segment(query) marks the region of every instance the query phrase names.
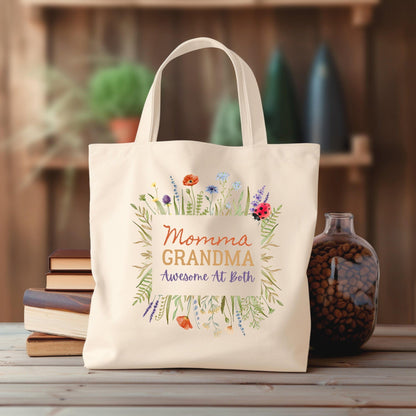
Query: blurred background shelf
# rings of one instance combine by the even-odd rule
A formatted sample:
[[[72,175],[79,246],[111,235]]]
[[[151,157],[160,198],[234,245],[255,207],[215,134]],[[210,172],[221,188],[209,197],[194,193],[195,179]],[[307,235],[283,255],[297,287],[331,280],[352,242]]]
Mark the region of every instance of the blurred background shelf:
[[[184,8],[213,7],[217,8],[240,7],[246,6],[259,7],[265,6],[274,7],[339,7],[364,6],[373,6],[378,4],[380,0],[21,0],[25,4],[48,7],[76,7],[80,6],[89,7],[161,7]]]
[[[363,168],[371,166],[373,161],[370,146],[369,136],[362,134],[356,134],[351,137],[351,152],[345,153],[321,154],[320,164],[321,168],[350,168],[352,169]],[[79,170],[84,170],[88,169],[88,161],[86,156],[75,160],[70,160],[63,158],[54,158],[49,160],[43,164],[43,169],[51,171],[57,171],[69,168],[73,168]],[[31,157],[29,160],[30,167],[35,168],[39,166],[40,160],[35,157]]]
[[[358,134],[351,137],[351,151],[347,153],[331,153],[321,154],[320,164],[321,168],[348,167],[368,167],[372,165],[373,158],[370,149],[370,141],[368,136],[363,134]]]
[[[238,8],[291,7],[346,7],[351,9],[351,23],[355,26],[365,26],[371,22],[373,14],[373,7],[379,4],[379,0],[21,0],[23,4],[32,6],[43,7],[58,7],[63,8],[78,7],[109,8],[107,7],[118,8],[122,7],[153,8],[186,9],[215,9]]]

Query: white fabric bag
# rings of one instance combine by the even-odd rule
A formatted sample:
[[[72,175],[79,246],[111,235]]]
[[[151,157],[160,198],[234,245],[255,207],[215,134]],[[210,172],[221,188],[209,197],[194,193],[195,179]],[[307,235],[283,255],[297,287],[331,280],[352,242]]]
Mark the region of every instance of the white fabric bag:
[[[245,62],[222,44],[209,38],[198,38],[183,43],[172,52],[159,69],[146,101],[135,143],[125,144],[94,144],[89,147],[90,182],[90,219],[92,270],[96,285],[92,300],[87,338],[83,354],[85,366],[93,369],[118,368],[161,368],[184,367],[277,371],[306,371],[310,329],[309,300],[306,273],[316,221],[319,146],[315,144],[267,144],[260,94],[253,73]],[[161,80],[162,70],[175,57],[202,48],[219,48],[232,60],[237,80],[243,142],[243,147],[228,147],[193,141],[156,141],[159,128]]]

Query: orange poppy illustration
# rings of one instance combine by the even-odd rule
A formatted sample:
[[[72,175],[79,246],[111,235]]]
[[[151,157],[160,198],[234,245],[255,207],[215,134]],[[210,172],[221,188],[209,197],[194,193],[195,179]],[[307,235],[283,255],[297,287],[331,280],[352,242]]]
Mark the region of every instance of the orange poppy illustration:
[[[196,185],[199,181],[199,180],[198,176],[190,174],[189,174],[185,176],[183,180],[183,185],[188,186],[192,186]]]
[[[179,325],[186,330],[191,329],[193,329],[193,327],[188,317],[186,316],[180,316],[176,318],[176,319]]]

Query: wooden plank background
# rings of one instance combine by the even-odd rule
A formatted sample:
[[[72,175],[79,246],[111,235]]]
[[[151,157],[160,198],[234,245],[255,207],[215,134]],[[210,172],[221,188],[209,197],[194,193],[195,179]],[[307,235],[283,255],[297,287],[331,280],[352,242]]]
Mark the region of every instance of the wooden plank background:
[[[348,8],[308,8],[223,10],[125,9],[49,9],[40,16],[30,16],[12,0],[6,0],[10,16],[0,27],[0,69],[0,139],[4,140],[20,127],[28,117],[36,113],[34,105],[22,112],[27,95],[19,83],[24,68],[41,64],[35,60],[45,56],[47,62],[69,73],[80,82],[85,82],[93,69],[96,57],[108,54],[122,59],[139,60],[156,69],[169,52],[181,41],[198,36],[210,36],[226,43],[246,60],[262,85],[270,53],[277,45],[283,51],[292,70],[301,112],[303,108],[309,69],[317,46],[322,42],[329,43],[340,72],[346,97],[349,125],[352,133],[367,132],[371,135],[375,161],[368,183],[351,183],[344,169],[326,169],[321,172],[318,231],[323,228],[323,213],[329,211],[352,211],[356,216],[356,230],[374,245],[381,258],[381,274],[379,323],[416,323],[416,301],[415,267],[412,256],[416,249],[416,222],[413,213],[416,207],[416,144],[413,136],[416,131],[414,112],[416,83],[415,67],[416,7],[414,0],[383,0],[375,10],[374,21],[368,28],[352,27]],[[23,194],[13,191],[21,181],[22,169],[19,155],[1,152],[0,157],[0,320],[22,320],[21,297],[26,286],[42,286],[46,267],[46,253],[57,247],[88,247],[88,177],[85,171],[77,175],[73,191],[74,195],[66,228],[58,228],[64,191],[62,173],[50,172]],[[231,66],[219,51],[207,50],[186,56],[170,64],[165,71],[160,134],[161,139],[186,138],[207,140],[218,100],[225,91],[235,95]],[[41,91],[35,92],[35,103],[42,101]],[[100,137],[90,137],[87,141],[100,143]]]

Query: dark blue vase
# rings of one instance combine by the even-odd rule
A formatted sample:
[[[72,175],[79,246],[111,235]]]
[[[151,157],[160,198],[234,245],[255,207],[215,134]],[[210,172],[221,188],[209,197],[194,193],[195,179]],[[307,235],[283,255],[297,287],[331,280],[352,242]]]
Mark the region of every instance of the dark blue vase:
[[[311,70],[309,80],[305,113],[305,141],[320,144],[322,152],[343,152],[348,150],[349,146],[349,140],[347,128],[344,98],[338,72],[329,49],[324,43],[319,48],[315,56]]]

